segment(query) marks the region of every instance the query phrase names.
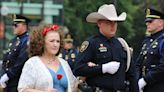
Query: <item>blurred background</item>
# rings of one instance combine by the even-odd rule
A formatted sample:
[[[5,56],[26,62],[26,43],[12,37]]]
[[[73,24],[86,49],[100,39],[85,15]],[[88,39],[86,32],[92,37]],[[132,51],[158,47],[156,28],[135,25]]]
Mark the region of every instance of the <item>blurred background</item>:
[[[149,7],[153,7],[156,9],[164,12],[164,0],[0,0],[0,7],[1,11],[0,20],[0,61],[2,58],[4,52],[5,54],[5,51],[9,42],[13,37],[12,30],[12,20],[11,15],[14,14],[21,14],[31,19],[32,21],[29,26],[31,27],[34,26],[38,25],[39,23],[43,23],[58,24],[63,26],[63,30],[67,32],[69,31],[73,36],[74,38],[74,46],[79,47],[82,42],[83,41],[88,37],[97,33],[99,31],[98,30],[95,24],[91,24],[86,22],[85,19],[87,15],[91,12],[97,11],[97,10],[101,5],[106,3],[107,4],[113,3],[116,7],[119,14],[124,11],[128,14],[127,18],[125,22],[120,22],[118,27],[117,36],[120,36],[127,40],[127,41],[132,48],[133,46],[134,52],[134,59],[135,59],[139,52],[141,45],[141,43],[145,35],[145,30],[146,28],[144,20],[145,16],[145,8]]]

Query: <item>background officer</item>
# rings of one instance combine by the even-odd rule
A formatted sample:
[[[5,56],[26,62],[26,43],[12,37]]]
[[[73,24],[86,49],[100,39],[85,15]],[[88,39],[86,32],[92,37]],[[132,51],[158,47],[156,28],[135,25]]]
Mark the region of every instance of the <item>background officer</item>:
[[[74,72],[76,76],[85,76],[87,84],[93,88],[91,89],[97,90],[93,92],[124,92],[125,90],[125,85],[126,87],[125,81],[127,78],[130,82],[130,92],[138,92],[137,80],[135,77],[135,73],[134,68],[131,64],[129,71],[127,73],[125,72],[126,68],[126,64],[127,56],[126,52],[123,48],[121,44],[115,35],[115,34],[117,30],[117,21],[124,21],[126,18],[126,13],[123,13],[118,16],[114,5],[112,4],[109,5],[105,4],[98,9],[98,12],[94,12],[89,14],[86,18],[87,22],[96,23],[99,28],[99,33],[95,36],[94,36],[83,42],[80,48],[80,52],[77,57],[77,62],[75,66]]]
[[[74,67],[75,59],[77,55],[78,52],[77,49],[74,48],[73,42],[73,38],[71,34],[67,33],[64,38],[64,47],[61,51],[61,57],[67,61],[68,61],[69,64],[72,70]]]
[[[8,50],[7,51],[3,58],[3,68],[4,72],[0,79],[0,83],[3,88],[5,88],[5,92],[17,92],[17,87],[19,79],[21,72],[22,69],[25,62],[28,58],[28,55],[26,51],[28,39],[28,35],[27,31],[28,27],[29,19],[23,16],[19,15],[13,15],[13,33],[16,37],[13,38],[9,44]]]
[[[138,84],[139,84],[140,92],[144,91],[145,92],[163,92],[164,90],[164,45],[163,47],[164,41],[164,14],[163,14],[160,12],[153,9],[146,9],[146,16],[145,23],[146,21],[147,30],[145,30],[151,34],[144,39],[142,48],[139,56],[137,60],[137,70],[139,79]]]

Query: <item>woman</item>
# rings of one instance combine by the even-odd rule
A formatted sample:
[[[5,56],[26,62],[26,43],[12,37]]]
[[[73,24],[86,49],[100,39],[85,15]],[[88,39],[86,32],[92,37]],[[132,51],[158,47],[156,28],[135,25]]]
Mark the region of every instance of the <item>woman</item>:
[[[74,77],[72,72],[67,62],[61,58],[57,57],[61,48],[63,43],[62,38],[60,31],[60,27],[57,25],[40,25],[39,27],[35,27],[30,36],[29,49],[28,49],[30,57],[31,57],[25,64],[23,68],[21,76],[19,81],[18,90],[20,92],[72,92],[74,84],[75,77]]]

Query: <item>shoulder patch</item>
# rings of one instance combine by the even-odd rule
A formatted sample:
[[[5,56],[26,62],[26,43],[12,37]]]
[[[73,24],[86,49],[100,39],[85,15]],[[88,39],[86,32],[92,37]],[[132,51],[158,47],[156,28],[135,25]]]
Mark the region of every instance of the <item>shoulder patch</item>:
[[[86,50],[89,44],[89,42],[88,41],[84,41],[80,47],[80,52],[82,52]]]

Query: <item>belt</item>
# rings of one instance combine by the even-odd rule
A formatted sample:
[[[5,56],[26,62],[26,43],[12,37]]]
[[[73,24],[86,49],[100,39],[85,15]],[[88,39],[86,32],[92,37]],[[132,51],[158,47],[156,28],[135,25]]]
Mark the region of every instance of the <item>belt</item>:
[[[143,66],[142,69],[142,76],[145,76],[146,74],[149,70],[146,66]]]
[[[110,89],[106,89],[98,87],[94,87],[95,91],[96,92],[126,92],[122,90],[116,90]]]
[[[142,76],[145,76],[146,74],[146,66],[143,66],[142,69]]]

